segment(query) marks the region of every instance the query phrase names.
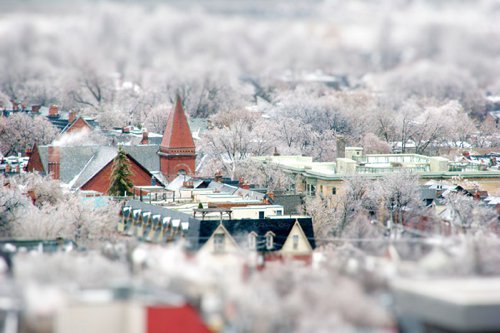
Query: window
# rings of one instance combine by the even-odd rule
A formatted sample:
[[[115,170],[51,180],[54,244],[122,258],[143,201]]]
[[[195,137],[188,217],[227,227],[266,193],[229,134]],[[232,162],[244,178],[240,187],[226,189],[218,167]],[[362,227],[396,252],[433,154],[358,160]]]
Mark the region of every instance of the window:
[[[333,187],[332,190],[332,195],[336,195],[337,191],[336,192],[336,187]]]
[[[299,241],[299,237],[298,235],[294,235],[292,236],[293,244],[293,248],[294,250],[298,250]]]
[[[180,169],[177,173],[177,175],[186,175],[187,173],[184,169]]]
[[[316,186],[311,184],[307,184],[307,191],[309,196],[315,196],[316,194]]]
[[[274,234],[272,232],[268,232],[266,235],[266,249],[268,250],[272,250],[274,246]]]
[[[222,233],[218,233],[214,235],[214,251],[217,252],[223,252],[225,247],[225,235]]]
[[[264,216],[264,211],[259,211],[259,219],[264,219],[265,215]]]
[[[248,245],[250,250],[255,250],[256,248],[256,234],[253,232],[248,235]]]
[[[283,211],[281,210],[276,210],[275,213],[276,216],[282,216],[283,215]]]

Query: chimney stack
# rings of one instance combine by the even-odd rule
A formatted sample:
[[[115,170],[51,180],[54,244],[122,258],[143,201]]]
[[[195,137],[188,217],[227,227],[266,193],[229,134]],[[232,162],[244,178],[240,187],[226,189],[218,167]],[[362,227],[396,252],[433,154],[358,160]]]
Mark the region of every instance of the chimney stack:
[[[346,140],[344,136],[342,135],[337,135],[336,140],[336,154],[337,158],[345,158],[345,154]]]
[[[31,108],[31,112],[34,113],[38,113],[40,111],[41,105],[32,105]]]
[[[274,192],[270,191],[269,191],[266,193],[268,197],[272,200],[274,200]]]
[[[51,105],[49,108],[49,115],[47,116],[52,117],[57,117],[59,116],[58,107],[57,105]]]
[[[183,187],[186,188],[192,188],[194,187],[193,182],[192,180],[187,180],[189,181],[183,181]]]
[[[70,111],[68,116],[68,120],[70,124],[74,122],[75,121],[77,117],[77,113],[74,111]]]
[[[124,126],[122,129],[122,133],[130,133],[130,127],[128,126]]]
[[[57,146],[49,146],[48,149],[48,171],[52,178],[56,180],[59,180],[60,176],[60,148]]]
[[[144,128],[142,134],[142,139],[140,143],[141,144],[149,144],[149,141],[148,132],[146,128]]]
[[[13,111],[17,111],[18,109],[18,103],[16,101],[12,100],[11,101],[12,105],[12,109]]]
[[[27,146],[25,150],[25,156],[30,157],[31,157],[32,153],[32,147],[28,146]]]
[[[240,188],[249,190],[250,189],[250,185],[243,179],[245,178],[239,178],[239,186]]]
[[[217,170],[216,174],[215,172],[215,176],[214,178],[215,182],[221,183],[223,178],[222,175],[221,171],[219,170]]]

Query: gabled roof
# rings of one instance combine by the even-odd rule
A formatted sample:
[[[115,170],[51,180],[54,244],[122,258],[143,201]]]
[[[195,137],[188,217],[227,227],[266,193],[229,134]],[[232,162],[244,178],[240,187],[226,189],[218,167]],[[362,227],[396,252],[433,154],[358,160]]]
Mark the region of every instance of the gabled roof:
[[[100,147],[95,145],[90,145],[88,146],[83,146],[73,147],[71,146],[59,147],[60,151],[60,180],[65,183],[69,183],[72,179],[82,171],[90,160],[96,154]],[[38,146],[39,151],[42,163],[46,172],[48,169],[48,146]]]
[[[78,189],[84,185],[89,181],[100,171],[107,165],[116,157],[117,153],[117,149],[114,147],[107,147],[103,146],[105,147],[100,147],[90,160],[77,176],[73,183],[72,182],[71,187]]]
[[[313,249],[315,248],[314,232],[311,217],[288,218],[288,217],[270,219],[251,219],[229,220],[223,220],[222,224],[229,234],[233,237],[236,242],[245,246],[248,240],[247,235],[253,232],[257,235],[256,242],[258,251],[279,251],[285,242],[296,221],[298,222],[310,244]],[[198,250],[205,244],[222,222],[215,220],[206,220],[202,221],[187,214],[163,207],[146,203],[136,200],[130,200],[124,206],[131,207],[130,211],[139,209],[143,212],[151,212],[151,216],[160,215],[162,220],[165,216],[189,222],[189,227],[185,235],[186,239],[190,242],[188,248],[191,250]],[[270,250],[266,249],[265,237],[269,232],[273,232],[273,249]]]
[[[195,145],[192,136],[186,116],[182,106],[181,100],[178,96],[176,102],[174,109],[169,115],[167,122],[166,128],[162,138],[161,147],[166,148],[190,148],[194,149]]]
[[[91,118],[86,118],[79,116],[77,116],[71,123],[68,121],[67,125],[62,129],[61,134],[62,134],[66,132],[75,124],[79,121],[83,121],[88,127],[90,129],[98,128],[99,127],[97,122],[95,119]]]
[[[118,150],[115,146],[106,146],[90,145],[88,146],[65,146],[59,147],[60,155],[60,180],[65,183],[70,184],[72,188],[78,188],[82,186],[114,159]],[[159,157],[157,153],[159,148],[157,145],[142,145],[140,146],[122,146],[128,156],[134,160],[148,172],[153,174],[160,169]],[[48,170],[48,146],[38,146],[40,156],[44,169]],[[165,183],[165,181],[156,177],[160,182]]]
[[[257,251],[279,251],[284,244],[296,221],[298,222],[310,244],[313,249],[315,248],[314,234],[311,217],[291,218],[285,218],[261,219],[222,220],[222,223],[225,228],[237,242],[245,246],[248,240],[248,234],[253,232],[257,235],[256,240],[256,247]],[[199,242],[198,244],[200,248],[219,226],[220,221],[212,220],[205,220],[200,223]],[[267,249],[265,238],[270,231],[274,234],[273,245],[273,249]]]

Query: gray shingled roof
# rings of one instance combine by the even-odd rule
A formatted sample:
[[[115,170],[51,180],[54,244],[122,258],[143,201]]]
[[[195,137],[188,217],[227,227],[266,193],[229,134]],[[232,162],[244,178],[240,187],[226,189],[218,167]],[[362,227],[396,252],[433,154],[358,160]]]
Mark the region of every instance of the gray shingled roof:
[[[72,185],[73,188],[79,188],[89,181],[94,176],[116,157],[118,151],[116,147],[101,146],[98,150],[92,157],[92,158],[85,166],[83,170],[79,169],[80,171],[78,177]]]
[[[60,159],[61,163],[60,168],[60,179],[62,182],[69,183],[85,166],[99,148],[99,146],[80,146],[78,147],[60,147]],[[48,172],[48,146],[38,146],[42,163],[46,172]]]
[[[283,206],[285,214],[285,215],[292,214],[297,214],[301,213],[298,208],[302,205],[303,201],[302,196],[301,194],[275,194],[274,199],[272,199],[273,204],[279,205]]]
[[[112,146],[104,146],[91,145],[87,146],[79,146],[75,147],[67,146],[59,147],[60,151],[60,180],[65,183],[71,184],[73,188],[79,188],[91,179],[100,170],[113,160],[117,153],[117,148]],[[151,173],[159,171],[160,167],[159,157],[157,153],[159,145],[140,145],[138,146],[123,146],[124,150],[135,160]],[[38,146],[41,160],[45,170],[48,171],[48,146]]]
[[[63,182],[68,183],[77,175],[81,172],[98,150],[100,146],[83,146],[81,147],[60,147],[60,180]]]
[[[124,145],[123,147],[126,152],[134,159],[149,171],[160,171],[160,159],[158,153],[157,153],[159,149],[159,145],[144,145],[130,146]]]
[[[42,165],[43,165],[45,172],[48,172],[48,146],[37,146],[39,153]]]

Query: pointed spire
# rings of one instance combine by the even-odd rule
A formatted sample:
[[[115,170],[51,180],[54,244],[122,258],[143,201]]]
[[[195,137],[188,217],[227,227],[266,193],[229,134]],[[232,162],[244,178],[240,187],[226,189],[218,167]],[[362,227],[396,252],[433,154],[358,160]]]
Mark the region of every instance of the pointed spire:
[[[163,152],[172,149],[195,149],[195,146],[186,116],[182,106],[181,99],[177,94],[175,106],[169,115],[165,131],[164,132],[160,147]]]

